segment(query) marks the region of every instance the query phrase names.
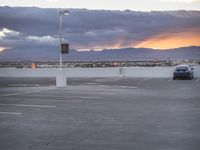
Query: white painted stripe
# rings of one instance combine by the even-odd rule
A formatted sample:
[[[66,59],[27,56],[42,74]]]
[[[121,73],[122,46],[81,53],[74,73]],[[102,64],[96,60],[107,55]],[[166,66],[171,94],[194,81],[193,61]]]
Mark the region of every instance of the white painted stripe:
[[[154,78],[142,78],[144,79],[140,80],[140,81],[144,82],[142,81],[152,80]]]
[[[75,98],[88,99],[100,99],[100,97],[91,97],[79,96],[68,96],[65,98]]]
[[[96,85],[100,83],[85,83],[83,84],[90,85]]]
[[[115,93],[110,93],[112,92],[107,93],[103,92],[105,93],[101,92],[103,93],[99,93],[85,92],[66,92],[63,94],[83,94],[96,95],[115,95]],[[106,91],[106,90],[105,89],[105,91]]]
[[[171,82],[172,80],[173,79],[168,79],[168,82]]]
[[[65,99],[61,100],[60,99],[58,100],[54,99],[56,100],[42,99],[18,99],[14,98],[16,99],[7,99],[4,101],[45,101],[43,102],[48,101],[52,102],[50,101],[55,102],[73,102],[71,103],[82,102],[78,99],[79,100],[68,100],[70,99],[66,100]],[[1,104],[0,103],[0,105],[1,105]]]
[[[137,89],[139,87],[129,86],[118,86],[121,88],[128,88],[133,89]]]
[[[14,87],[19,86],[27,86],[27,84],[8,84],[8,86]]]
[[[11,112],[0,112],[0,114],[11,115],[21,115],[21,113]]]
[[[95,93],[97,92],[93,93],[91,92],[93,91],[89,92],[82,92],[76,91],[78,92],[63,92],[63,94],[78,94],[76,95],[81,94],[94,95],[115,95],[115,93],[110,93],[112,92],[106,93],[107,92]],[[106,90],[105,89],[105,91],[106,91]]]
[[[19,104],[0,104],[0,105],[5,106],[11,106],[24,107],[35,107],[48,108],[53,108],[57,106],[42,105],[33,105]]]
[[[9,87],[13,87],[24,86],[22,87],[31,86],[41,86],[38,84],[8,84]]]
[[[33,94],[35,95],[28,95],[31,97],[47,98],[52,98],[65,99],[70,99],[68,98],[73,99],[79,98],[84,99],[100,99],[100,97],[93,97],[79,96],[61,96],[47,95],[42,94],[44,95],[39,95]]]
[[[29,91],[28,91],[17,93],[4,94],[0,96],[6,97],[7,96],[12,96],[25,94],[32,93],[37,93],[45,91],[52,90],[53,88],[49,89],[41,90]]]

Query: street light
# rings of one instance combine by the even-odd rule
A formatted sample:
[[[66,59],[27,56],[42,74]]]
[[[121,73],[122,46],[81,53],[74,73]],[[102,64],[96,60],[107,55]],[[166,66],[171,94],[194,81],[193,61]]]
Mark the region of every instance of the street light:
[[[62,16],[70,14],[69,13],[69,11],[67,10],[60,10],[59,13],[59,24],[60,28],[59,32],[60,36],[60,69],[62,69]]]

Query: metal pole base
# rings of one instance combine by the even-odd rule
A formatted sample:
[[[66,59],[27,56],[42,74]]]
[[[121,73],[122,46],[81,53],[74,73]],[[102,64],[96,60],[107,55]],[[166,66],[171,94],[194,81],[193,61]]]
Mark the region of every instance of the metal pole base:
[[[63,70],[59,70],[57,73],[56,78],[56,87],[60,88],[61,87],[67,87],[67,79],[65,78],[67,78]]]

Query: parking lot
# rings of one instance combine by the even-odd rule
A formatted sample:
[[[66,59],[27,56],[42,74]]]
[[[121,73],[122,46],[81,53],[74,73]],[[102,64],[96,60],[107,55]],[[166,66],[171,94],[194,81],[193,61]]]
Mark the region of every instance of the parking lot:
[[[170,78],[72,78],[68,79],[68,87],[64,88],[55,88],[55,78],[0,78],[0,149],[3,150],[200,150],[200,79],[196,78],[192,80],[176,80],[174,81]]]

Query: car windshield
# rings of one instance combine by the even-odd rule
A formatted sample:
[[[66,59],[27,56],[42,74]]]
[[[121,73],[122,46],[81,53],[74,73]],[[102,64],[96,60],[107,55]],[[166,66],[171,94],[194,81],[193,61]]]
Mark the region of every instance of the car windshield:
[[[182,70],[183,71],[189,70],[189,67],[185,66],[179,66],[181,67],[177,67],[176,70],[178,71]]]

